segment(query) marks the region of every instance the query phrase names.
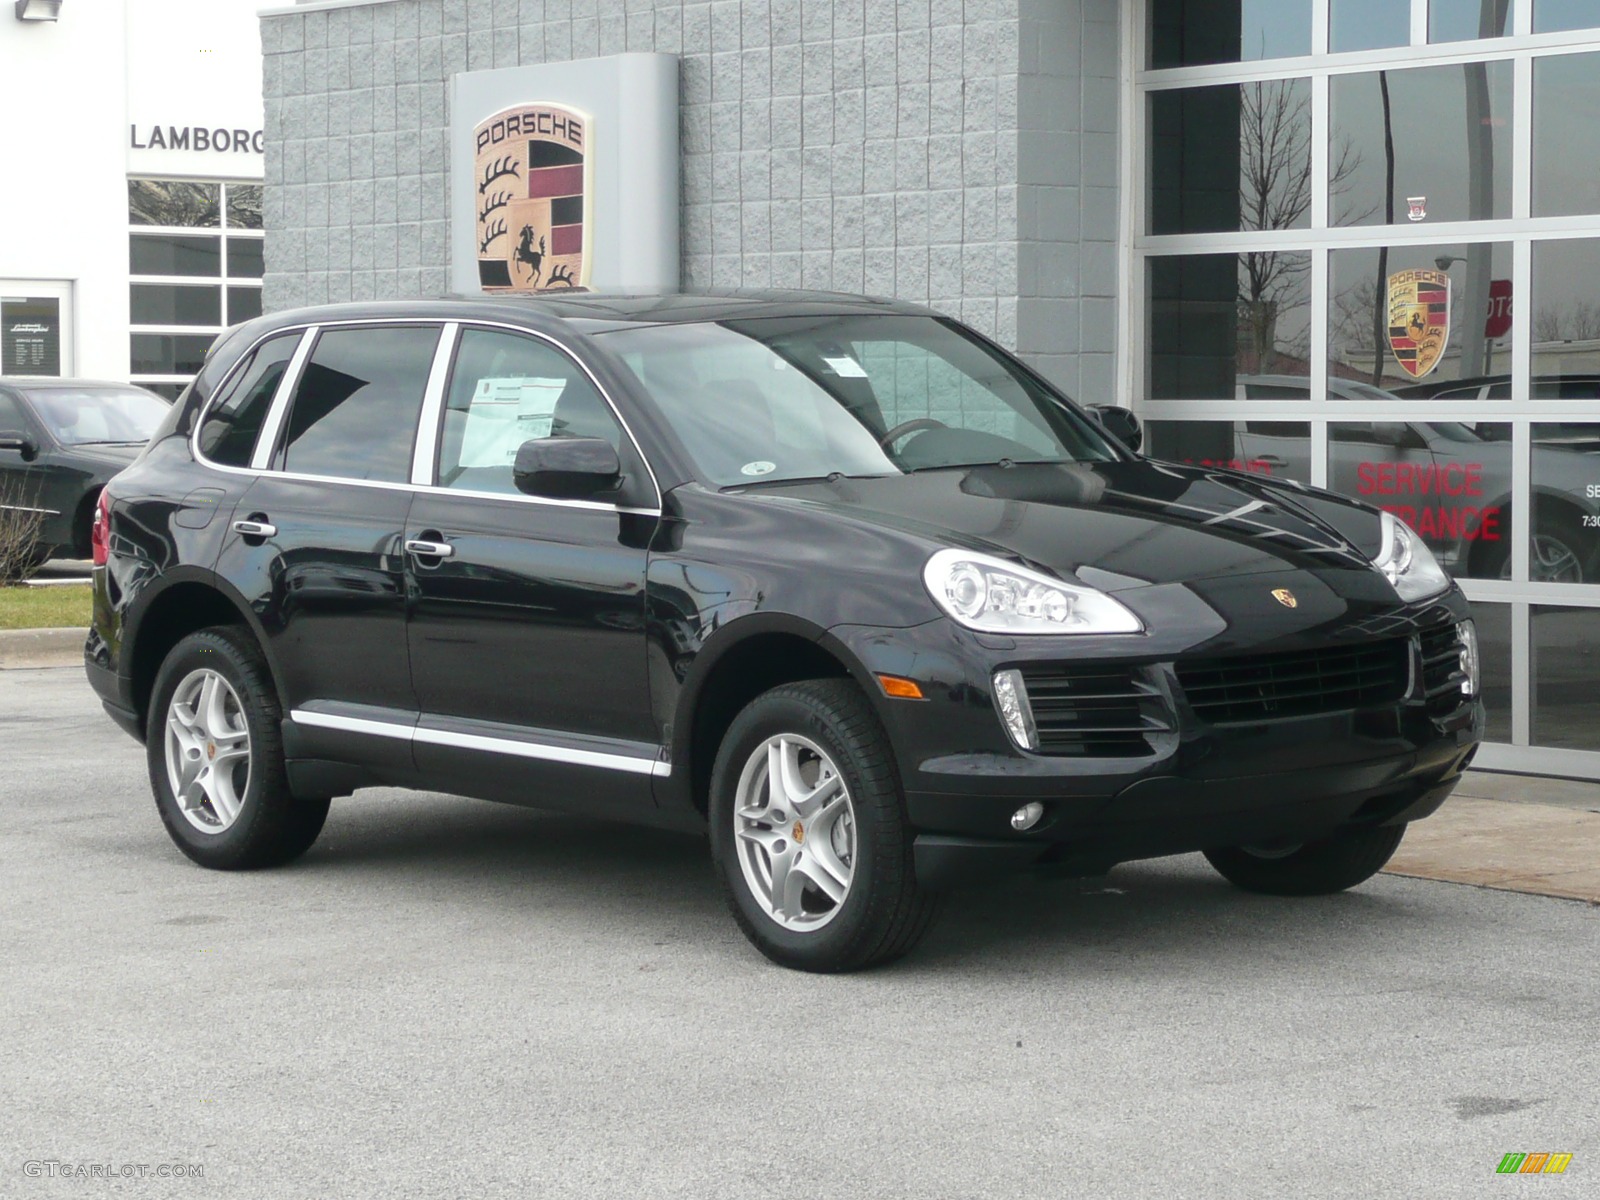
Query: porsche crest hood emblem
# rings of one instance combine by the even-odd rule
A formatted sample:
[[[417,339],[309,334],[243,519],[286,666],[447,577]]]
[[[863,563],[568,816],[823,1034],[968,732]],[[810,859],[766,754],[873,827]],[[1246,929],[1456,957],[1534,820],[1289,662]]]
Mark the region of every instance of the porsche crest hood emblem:
[[[535,102],[506,109],[485,119],[474,129],[474,177],[479,285],[487,292],[540,292],[585,290],[589,280],[592,190],[589,177],[591,120],[586,114],[563,105]]]
[[[1291,609],[1297,607],[1298,602],[1292,591],[1286,588],[1279,588],[1273,590],[1271,594],[1281,605]]]
[[[1428,375],[1438,364],[1444,352],[1450,331],[1450,277],[1445,271],[1416,269],[1397,272],[1388,277],[1388,340],[1394,359],[1410,377],[1419,379]]]

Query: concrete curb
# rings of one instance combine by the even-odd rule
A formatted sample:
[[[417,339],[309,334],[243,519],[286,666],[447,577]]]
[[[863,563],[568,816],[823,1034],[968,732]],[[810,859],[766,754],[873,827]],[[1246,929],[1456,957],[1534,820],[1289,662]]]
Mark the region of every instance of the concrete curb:
[[[82,664],[84,644],[89,630],[85,628],[0,630],[0,669],[29,669],[74,666]]]

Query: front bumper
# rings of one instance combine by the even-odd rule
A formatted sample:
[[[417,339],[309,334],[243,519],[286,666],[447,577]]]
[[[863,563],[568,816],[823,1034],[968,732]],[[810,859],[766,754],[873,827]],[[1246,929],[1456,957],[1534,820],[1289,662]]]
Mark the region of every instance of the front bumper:
[[[1208,722],[1188,705],[1173,663],[1193,651],[1168,643],[1157,650],[1104,640],[1076,662],[1135,661],[1165,696],[1168,729],[1150,738],[1142,751],[1118,756],[1060,756],[1020,751],[1005,732],[989,692],[993,671],[1035,658],[1061,657],[1061,639],[1052,647],[1017,640],[1004,646],[938,622],[917,629],[842,636],[870,670],[927,680],[925,702],[881,700],[878,705],[900,763],[908,816],[916,832],[916,870],[925,886],[947,887],[976,875],[1040,865],[1072,874],[1098,874],[1123,861],[1240,844],[1315,840],[1350,826],[1410,821],[1432,814],[1455,787],[1484,734],[1483,704],[1462,694],[1429,699],[1419,662],[1400,697],[1380,704],[1288,717]],[[1390,637],[1418,636],[1470,616],[1464,597],[1454,591],[1384,632]],[[1044,817],[1021,834],[1010,825],[1012,814],[1031,801],[1044,805]],[[1318,643],[1310,636],[1289,648],[1303,650]]]

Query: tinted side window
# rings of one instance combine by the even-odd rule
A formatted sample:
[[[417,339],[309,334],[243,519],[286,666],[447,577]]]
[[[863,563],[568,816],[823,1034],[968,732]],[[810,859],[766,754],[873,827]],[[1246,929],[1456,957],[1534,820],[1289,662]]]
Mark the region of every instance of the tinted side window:
[[[518,447],[527,440],[559,436],[604,438],[616,448],[627,472],[631,448],[607,404],[575,361],[543,341],[518,334],[469,328],[461,334],[446,404],[440,441],[438,485],[465,490],[518,494],[512,479],[512,465]]]
[[[321,334],[296,386],[284,441],[282,469],[296,473],[390,482],[408,481],[419,413],[440,329],[414,326],[330,330]]]
[[[205,458],[220,465],[244,467],[250,464],[258,434],[284,372],[302,335],[298,331],[270,339],[253,351],[205,420],[199,433],[199,447]]]
[[[29,431],[31,423],[25,420],[18,404],[8,393],[0,390],[0,430]]]

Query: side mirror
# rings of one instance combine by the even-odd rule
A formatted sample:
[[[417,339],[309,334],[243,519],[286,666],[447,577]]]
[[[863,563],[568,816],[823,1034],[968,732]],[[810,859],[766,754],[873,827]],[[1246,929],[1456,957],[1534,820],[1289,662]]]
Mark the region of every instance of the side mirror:
[[[1092,405],[1089,410],[1099,421],[1104,430],[1131,450],[1138,451],[1142,445],[1142,430],[1139,420],[1131,410],[1114,405]]]
[[[523,494],[560,499],[584,499],[616,488],[621,483],[621,465],[616,451],[606,439],[587,437],[549,437],[526,441],[517,449],[513,469],[514,484]]]
[[[37,457],[39,450],[38,444],[19,430],[0,431],[0,450],[7,450],[16,451],[25,462],[31,462]]]

